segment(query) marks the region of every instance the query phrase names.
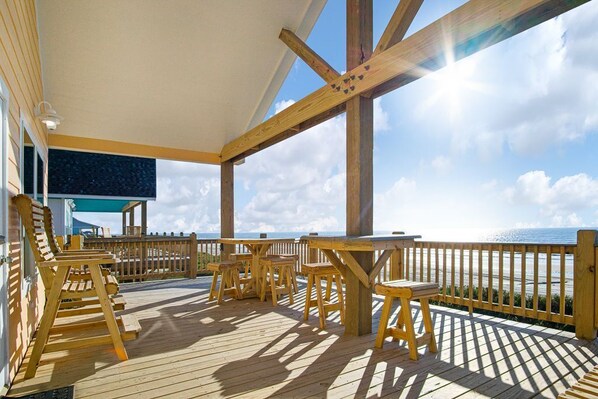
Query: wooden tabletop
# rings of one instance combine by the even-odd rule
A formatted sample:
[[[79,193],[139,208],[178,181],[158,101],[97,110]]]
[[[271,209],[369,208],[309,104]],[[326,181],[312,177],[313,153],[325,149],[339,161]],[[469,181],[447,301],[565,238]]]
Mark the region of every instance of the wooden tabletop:
[[[339,250],[360,251],[369,251],[378,250],[397,249],[409,247],[413,245],[415,239],[421,238],[421,235],[369,235],[367,236],[304,236],[300,239],[307,240],[310,246],[315,248]]]
[[[272,243],[287,242],[287,243],[291,242],[295,242],[295,238],[221,238],[217,241],[220,243],[227,244],[245,244],[249,245],[262,244]]]

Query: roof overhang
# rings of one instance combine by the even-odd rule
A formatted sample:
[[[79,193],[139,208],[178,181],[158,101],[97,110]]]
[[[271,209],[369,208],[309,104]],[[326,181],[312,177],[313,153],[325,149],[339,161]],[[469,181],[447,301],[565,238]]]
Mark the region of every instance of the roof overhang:
[[[281,28],[288,28],[305,41],[327,0],[267,0],[238,2],[215,0],[127,0],[75,0],[38,1],[37,6],[44,96],[65,119],[49,137],[50,147],[219,164],[219,153],[224,145],[262,122],[295,59],[295,55],[278,38]]]

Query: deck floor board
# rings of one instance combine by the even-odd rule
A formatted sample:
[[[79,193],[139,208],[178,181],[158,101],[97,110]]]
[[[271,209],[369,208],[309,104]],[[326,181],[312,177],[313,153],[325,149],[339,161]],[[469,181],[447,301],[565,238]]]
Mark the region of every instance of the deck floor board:
[[[595,365],[598,346],[595,342],[577,340],[572,333],[478,314],[470,315],[460,310],[431,306],[439,352],[433,355],[420,347],[420,361],[411,361],[405,344],[387,340],[382,350],[374,348],[375,334],[358,337],[345,336],[337,313],[330,314],[325,332],[319,329],[315,309],[307,322],[303,321],[304,288],[295,298],[295,304],[290,306],[285,298],[277,307],[255,299],[240,301],[229,300],[220,306],[207,301],[210,276],[188,279],[122,284],[122,292],[128,303],[125,312],[135,314],[143,329],[138,339],[124,343],[130,356],[127,362],[119,362],[110,346],[45,354],[35,378],[24,381],[23,376],[28,357],[15,379],[9,395],[17,396],[74,384],[77,398],[228,397],[403,397],[407,398],[494,397],[514,398],[555,397]],[[375,296],[373,331],[377,329],[382,300]],[[422,331],[423,327],[418,316],[415,330]],[[399,309],[395,307],[392,314],[395,321]]]

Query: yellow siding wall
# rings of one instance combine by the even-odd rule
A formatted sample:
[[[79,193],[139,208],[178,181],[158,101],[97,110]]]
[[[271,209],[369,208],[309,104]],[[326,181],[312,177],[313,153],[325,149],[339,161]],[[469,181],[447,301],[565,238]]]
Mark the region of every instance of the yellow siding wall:
[[[20,192],[20,121],[22,117],[33,130],[29,133],[36,138],[42,152],[47,156],[47,134],[43,126],[35,118],[33,112],[35,105],[43,99],[39,45],[35,7],[35,0],[0,0],[0,76],[10,90],[9,108],[8,189],[10,198]],[[28,292],[23,292],[21,286],[21,262],[20,223],[16,208],[9,202],[9,225],[8,238],[10,255],[13,259],[9,273],[9,327],[9,340],[10,374],[12,380],[24,356],[32,335],[40,319],[44,301],[43,285],[39,279]],[[44,173],[44,196],[47,197],[47,161]]]

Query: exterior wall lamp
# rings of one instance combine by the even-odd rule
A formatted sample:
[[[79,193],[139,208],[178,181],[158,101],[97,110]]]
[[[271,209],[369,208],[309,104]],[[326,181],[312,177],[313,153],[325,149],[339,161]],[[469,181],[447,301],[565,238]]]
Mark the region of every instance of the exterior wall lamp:
[[[35,116],[46,126],[49,131],[54,131],[64,118],[58,115],[49,102],[45,101],[40,101],[34,110]]]

